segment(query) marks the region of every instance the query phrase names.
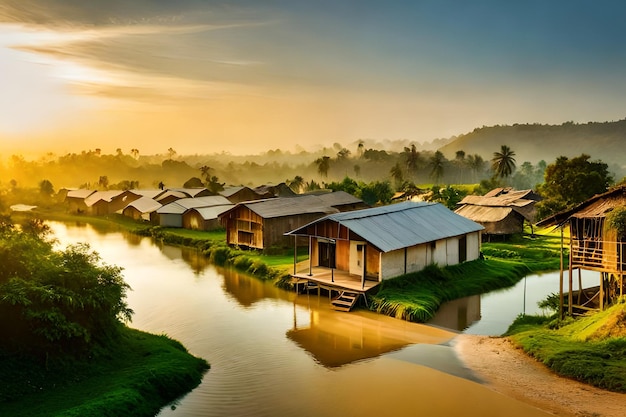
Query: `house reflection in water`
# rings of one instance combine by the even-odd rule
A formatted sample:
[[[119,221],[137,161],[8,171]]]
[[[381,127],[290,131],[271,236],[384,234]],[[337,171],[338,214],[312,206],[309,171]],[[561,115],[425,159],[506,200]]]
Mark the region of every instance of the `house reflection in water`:
[[[332,311],[323,303],[317,308],[311,308],[305,316],[299,315],[294,303],[294,327],[286,333],[287,337],[309,353],[318,363],[328,368],[339,367],[350,363],[380,356],[386,353],[399,350],[409,345],[416,344],[439,344],[447,342],[454,337],[455,333],[434,327],[421,324],[407,322],[367,311],[355,311],[349,314]]]
[[[473,295],[475,296],[466,297],[450,301],[441,305],[435,316],[427,324],[443,327],[452,330],[462,331],[481,319],[481,295]]]

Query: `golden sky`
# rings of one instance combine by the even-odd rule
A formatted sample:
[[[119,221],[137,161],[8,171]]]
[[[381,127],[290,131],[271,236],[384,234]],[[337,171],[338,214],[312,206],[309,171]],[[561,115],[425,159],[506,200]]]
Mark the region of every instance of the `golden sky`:
[[[16,152],[27,155],[48,152],[63,153],[100,148],[106,153],[137,148],[143,154],[165,153],[170,146],[180,154],[227,152],[243,154],[275,149],[294,150],[296,145],[310,149],[335,143],[350,144],[360,139],[428,141],[469,132],[477,127],[499,124],[585,122],[623,119],[626,96],[626,54],[623,47],[626,29],[621,20],[626,8],[620,1],[528,1],[517,4],[495,1],[299,1],[126,0],[0,0],[0,158]]]

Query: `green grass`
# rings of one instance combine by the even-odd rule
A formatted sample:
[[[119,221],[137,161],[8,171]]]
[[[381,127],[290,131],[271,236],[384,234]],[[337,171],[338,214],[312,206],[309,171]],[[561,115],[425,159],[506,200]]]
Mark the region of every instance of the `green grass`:
[[[544,318],[523,316],[518,318],[509,329],[507,333],[511,340],[529,354],[542,362],[557,374],[574,379],[605,389],[626,393],[626,305],[623,301],[606,310],[575,319],[570,318],[563,321],[554,318]]]
[[[0,416],[118,416],[122,415],[153,416],[164,406],[197,386],[208,368],[206,361],[190,355],[180,343],[165,336],[153,335],[124,327],[120,340],[111,343],[107,350],[101,350],[88,358],[76,359],[71,357],[38,359],[0,351]]]
[[[432,318],[442,303],[459,298],[478,294],[514,285],[527,274],[558,269],[560,264],[560,251],[561,243],[559,234],[543,230],[533,236],[527,235],[513,236],[505,242],[482,244],[482,250],[486,260],[477,260],[443,268],[432,265],[421,271],[385,281],[380,285],[377,294],[370,296],[370,308],[380,313],[411,321],[426,322]]]

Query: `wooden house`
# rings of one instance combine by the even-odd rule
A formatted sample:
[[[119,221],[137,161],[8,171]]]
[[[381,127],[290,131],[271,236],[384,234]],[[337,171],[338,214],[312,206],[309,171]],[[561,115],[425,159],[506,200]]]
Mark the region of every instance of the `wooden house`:
[[[171,191],[176,191],[184,193],[188,198],[195,198],[209,196],[214,195],[207,188],[203,187],[198,187],[194,188],[173,188],[167,189]]]
[[[153,199],[158,202],[163,206],[175,201],[185,198],[189,198],[188,194],[186,194],[180,191],[170,190],[164,190],[166,191]]]
[[[85,189],[73,189],[66,192],[64,200],[70,213],[85,213],[88,208],[85,202],[85,199],[97,191],[93,190]]]
[[[279,197],[253,201],[242,202],[220,215],[220,220],[226,230],[226,240],[229,245],[238,246],[254,249],[266,249],[274,246],[287,247],[291,244],[290,239],[283,234],[287,232],[326,215],[326,214],[339,212],[339,210],[329,206],[321,199],[312,195],[301,195],[290,197]]]
[[[284,183],[282,183],[275,185],[264,185],[256,187],[253,191],[260,195],[263,199],[267,198],[280,197],[288,197],[298,195],[291,188]]]
[[[227,187],[223,190],[218,193],[227,198],[231,203],[236,204],[241,202],[248,201],[258,200],[264,198],[249,187],[241,186],[235,186],[231,187]]]
[[[144,196],[131,202],[122,210],[122,214],[135,220],[139,220],[152,221],[156,212],[162,205],[158,202],[151,198]]]
[[[513,190],[509,188],[497,188],[482,196],[468,195],[459,204],[456,213],[480,224],[484,227],[483,235],[489,237],[493,235],[503,236],[523,232],[524,222],[528,222],[532,226],[535,220],[535,204],[540,197],[531,190]]]
[[[106,215],[121,212],[129,203],[141,197],[140,195],[136,194],[129,190],[110,190],[106,191],[97,191],[85,199],[85,203],[87,207],[87,213],[94,215]]]
[[[565,268],[568,272],[568,296],[567,305],[569,314],[594,309],[602,309],[624,295],[625,286],[623,276],[626,265],[626,234],[611,226],[609,220],[612,212],[626,209],[626,186],[618,186],[604,193],[596,195],[571,209],[556,214],[537,223],[538,227],[555,225],[562,228],[569,227],[569,260],[568,265],[564,265],[561,272],[560,295],[560,310],[564,313],[564,287],[563,280]],[[586,289],[581,288],[580,277],[580,270],[596,271],[600,275],[598,288]],[[578,271],[579,282],[578,289],[574,297],[573,282],[573,271]],[[562,235],[562,246],[567,245]]]
[[[220,206],[231,205],[230,201],[222,196],[204,196],[206,197],[188,198],[180,199],[161,207],[156,211],[158,215],[159,225],[167,227],[183,228],[183,215],[190,209],[194,208]]]
[[[311,193],[316,196],[329,206],[337,209],[342,212],[347,211],[358,210],[371,207],[362,200],[344,191],[337,191],[333,192],[327,192]]]
[[[223,227],[219,220],[219,216],[226,211],[234,207],[233,203],[232,204],[222,205],[206,207],[197,207],[191,208],[184,212],[182,216],[183,228],[187,229],[207,231],[219,229]]]
[[[412,272],[416,272],[431,264],[443,266],[455,264],[479,258],[483,226],[455,213],[438,203],[401,202],[396,204],[354,211],[331,214],[288,232],[287,235],[308,238],[309,254],[308,265],[294,263],[294,279],[315,283],[331,290],[348,290],[364,293],[382,281]]]

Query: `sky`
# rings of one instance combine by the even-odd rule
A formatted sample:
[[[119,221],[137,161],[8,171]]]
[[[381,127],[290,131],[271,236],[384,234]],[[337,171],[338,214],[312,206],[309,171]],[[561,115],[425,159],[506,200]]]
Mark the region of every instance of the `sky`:
[[[626,1],[533,0],[506,2],[498,0],[409,0],[405,1],[339,0],[247,0],[237,1],[185,0],[0,0],[0,156],[77,152],[99,148],[105,153],[136,148],[143,154],[160,154],[172,148],[179,154],[205,154],[212,153],[253,154],[273,149],[294,150],[353,143],[358,140],[408,140],[416,143],[468,133],[477,127],[521,123],[599,122],[624,119],[626,104]]]

